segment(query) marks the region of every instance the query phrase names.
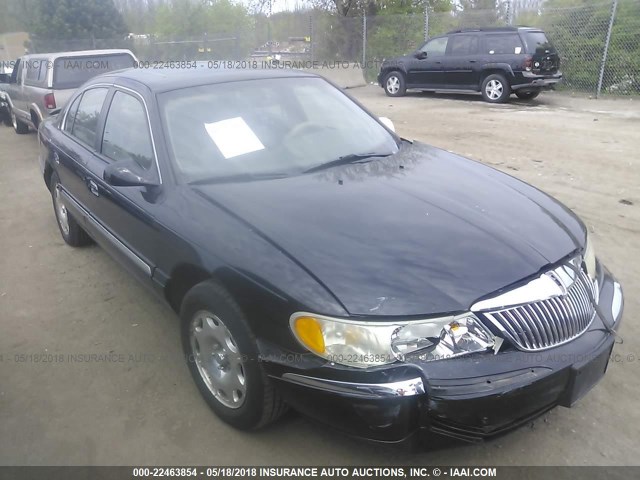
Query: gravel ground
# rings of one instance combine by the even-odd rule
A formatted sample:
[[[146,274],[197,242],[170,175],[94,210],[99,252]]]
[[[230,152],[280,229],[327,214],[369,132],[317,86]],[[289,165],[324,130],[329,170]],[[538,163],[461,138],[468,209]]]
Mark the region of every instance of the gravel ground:
[[[493,107],[473,97],[418,94],[396,99],[387,98],[381,89],[371,86],[349,91],[377,114],[392,118],[400,135],[423,141],[477,159],[529,182],[558,197],[581,216],[591,229],[599,257],[617,274],[626,292],[625,322],[620,333],[625,342],[614,349],[620,356],[601,383],[572,409],[557,408],[534,423],[496,441],[416,454],[354,441],[292,413],[267,430],[252,434],[238,432],[218,421],[200,397],[180,357],[179,330],[175,315],[144,290],[98,247],[75,249],[65,246],[56,227],[48,193],[38,173],[36,135],[16,136],[9,127],[0,127],[0,379],[0,465],[131,464],[339,464],[638,465],[640,374],[638,329],[640,273],[640,102],[625,100],[593,100],[548,94],[531,103],[517,102]],[[35,362],[42,353],[52,354],[47,363]],[[96,354],[111,357],[91,359],[77,354]]]

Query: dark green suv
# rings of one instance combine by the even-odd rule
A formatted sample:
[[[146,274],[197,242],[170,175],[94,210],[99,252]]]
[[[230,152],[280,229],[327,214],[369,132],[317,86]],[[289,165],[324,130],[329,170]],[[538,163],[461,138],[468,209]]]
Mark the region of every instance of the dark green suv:
[[[559,70],[560,60],[557,52],[542,30],[528,27],[504,27],[457,30],[438,37],[431,38],[412,54],[384,60],[377,80],[388,96],[403,96],[408,89],[417,89],[427,91],[447,91],[459,93],[481,93],[485,100],[492,103],[506,102],[512,92],[521,99],[533,99],[543,90],[553,89],[562,79],[562,74]]]

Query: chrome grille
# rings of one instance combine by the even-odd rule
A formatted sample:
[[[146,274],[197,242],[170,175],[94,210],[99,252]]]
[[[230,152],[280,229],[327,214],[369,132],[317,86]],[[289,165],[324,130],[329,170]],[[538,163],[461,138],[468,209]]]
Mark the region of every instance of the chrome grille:
[[[577,337],[586,331],[595,317],[595,309],[591,299],[598,300],[598,291],[597,282],[593,282],[583,269],[577,267],[563,266],[544,275],[556,282],[561,294],[509,307],[485,311],[481,313],[502,332],[506,338],[512,341],[517,348],[526,351],[542,350],[565,343]]]

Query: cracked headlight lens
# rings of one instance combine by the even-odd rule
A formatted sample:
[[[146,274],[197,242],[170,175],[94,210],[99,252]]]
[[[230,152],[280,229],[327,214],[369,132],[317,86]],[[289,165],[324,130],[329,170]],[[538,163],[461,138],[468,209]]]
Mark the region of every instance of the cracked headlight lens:
[[[465,314],[460,316],[442,318],[433,320],[428,323],[411,323],[404,326],[394,333],[392,341],[392,348],[397,358],[402,360],[416,357],[424,361],[429,361],[450,358],[470,353],[486,351],[494,347],[495,341],[493,334],[472,314]]]
[[[486,351],[494,347],[494,337],[472,313],[456,316],[450,316],[418,321],[396,322],[362,322],[333,318],[307,313],[298,313],[291,316],[290,327],[295,337],[304,347],[313,353],[334,363],[362,368],[387,364],[412,358],[418,358],[424,361],[444,359],[474,352]]]

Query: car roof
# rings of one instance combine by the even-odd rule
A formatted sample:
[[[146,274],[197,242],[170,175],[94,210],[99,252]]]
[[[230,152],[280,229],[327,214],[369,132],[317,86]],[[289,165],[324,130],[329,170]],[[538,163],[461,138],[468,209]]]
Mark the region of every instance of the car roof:
[[[541,31],[539,28],[522,26],[513,27],[508,26],[506,27],[488,27],[468,28],[449,31],[446,35],[453,34],[461,33],[480,32],[488,32],[486,33],[495,32],[506,32],[529,31]]]
[[[58,58],[68,58],[94,56],[102,56],[118,54],[127,54],[134,56],[130,50],[124,49],[105,49],[101,50],[93,50],[73,51],[49,53],[41,53],[29,54],[22,57],[27,60],[31,59],[44,58],[54,60]]]
[[[290,78],[319,77],[319,75],[300,70],[286,69],[243,69],[209,68],[208,62],[198,62],[196,69],[179,68],[154,69],[153,65],[149,68],[133,68],[106,73],[93,78],[89,83],[102,83],[106,82],[125,86],[132,82],[146,86],[151,91],[155,93],[204,85],[251,80],[278,78]]]

